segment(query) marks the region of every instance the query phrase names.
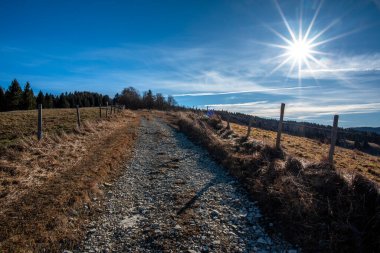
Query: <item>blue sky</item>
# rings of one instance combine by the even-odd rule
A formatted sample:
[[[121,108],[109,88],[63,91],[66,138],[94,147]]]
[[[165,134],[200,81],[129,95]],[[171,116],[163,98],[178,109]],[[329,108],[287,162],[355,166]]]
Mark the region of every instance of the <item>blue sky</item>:
[[[302,1],[271,1],[267,0],[217,1],[98,1],[0,0],[0,85],[6,88],[15,77],[23,84],[29,80],[35,91],[41,90],[57,94],[64,91],[87,90],[113,95],[124,87],[133,86],[141,91],[149,89],[166,94],[172,94],[180,104],[199,107],[208,105],[213,108],[242,112],[265,117],[278,117],[281,101],[286,103],[286,119],[332,124],[333,114],[340,114],[340,126],[380,126],[380,0]],[[301,18],[303,36],[315,16],[314,22],[309,34],[309,38],[317,37],[313,43],[321,43],[313,49],[324,53],[311,54],[315,60],[309,59],[309,65],[301,64],[301,72],[297,65],[290,71],[294,59],[282,64],[286,58],[278,56],[289,51],[277,45],[287,45],[283,37],[292,40],[286,25],[298,36]]]

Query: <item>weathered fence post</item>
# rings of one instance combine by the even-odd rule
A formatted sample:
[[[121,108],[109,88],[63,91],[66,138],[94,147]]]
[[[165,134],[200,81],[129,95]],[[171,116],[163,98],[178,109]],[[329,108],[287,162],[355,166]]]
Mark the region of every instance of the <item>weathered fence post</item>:
[[[227,118],[227,128],[228,130],[231,129],[230,124],[230,115],[228,115]]]
[[[106,119],[108,116],[108,102],[106,102]]]
[[[249,123],[247,133],[246,138],[249,138],[251,132],[252,118],[251,116],[249,119]]]
[[[278,128],[276,143],[276,148],[279,149],[280,149],[281,137],[283,121],[285,105],[285,103],[282,103],[281,105],[280,118]]]
[[[337,131],[339,115],[334,115],[333,128],[332,127],[331,137],[331,141],[329,153],[329,157],[328,157],[330,165],[331,164],[333,164],[333,159],[336,142],[337,136]]]
[[[41,140],[42,138],[42,134],[43,136],[42,131],[42,104],[38,104],[38,130],[37,134],[38,140]]]
[[[79,105],[76,105],[76,109],[77,119],[77,125],[79,129],[81,127],[80,120],[80,116]]]
[[[102,109],[100,104],[99,106],[99,113],[100,119],[102,116]]]

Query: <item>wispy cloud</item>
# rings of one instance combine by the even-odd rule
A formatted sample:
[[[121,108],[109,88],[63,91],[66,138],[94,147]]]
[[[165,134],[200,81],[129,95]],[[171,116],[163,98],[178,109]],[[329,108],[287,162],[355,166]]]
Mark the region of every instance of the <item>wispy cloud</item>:
[[[188,96],[202,96],[221,95],[235,94],[248,93],[259,93],[270,94],[274,93],[276,94],[280,92],[281,91],[286,91],[293,90],[306,89],[315,88],[319,86],[306,86],[300,87],[296,86],[298,87],[293,87],[275,88],[259,89],[243,90],[239,91],[223,92],[216,92],[196,93],[175,94],[173,96],[177,97]]]
[[[337,79],[339,80],[353,78],[358,75],[363,79],[363,75],[367,75],[380,74],[380,56],[379,52],[374,54],[348,55],[329,56],[323,58],[320,60],[320,64],[310,63],[310,69],[304,69],[302,72],[302,77],[305,78],[328,79]],[[296,78],[295,74],[293,77]]]

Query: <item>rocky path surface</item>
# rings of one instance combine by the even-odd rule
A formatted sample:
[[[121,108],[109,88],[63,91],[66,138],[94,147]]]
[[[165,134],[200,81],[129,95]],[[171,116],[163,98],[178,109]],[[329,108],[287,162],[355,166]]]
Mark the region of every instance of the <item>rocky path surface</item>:
[[[246,193],[239,185],[237,181],[226,173],[224,169],[211,160],[206,151],[190,142],[185,136],[177,132],[158,120],[143,120],[139,132],[139,137],[133,159],[127,166],[124,174],[112,186],[107,188],[105,206],[107,211],[90,225],[85,239],[77,252],[296,252],[294,248],[282,240],[270,238],[258,223],[262,216],[255,202],[250,201]]]

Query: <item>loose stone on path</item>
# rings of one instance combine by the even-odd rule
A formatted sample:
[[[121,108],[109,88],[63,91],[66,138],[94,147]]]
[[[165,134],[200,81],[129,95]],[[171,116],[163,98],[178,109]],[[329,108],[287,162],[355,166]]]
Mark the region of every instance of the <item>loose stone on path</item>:
[[[106,211],[95,221],[91,222],[85,239],[76,252],[283,252],[295,250],[291,245],[277,237],[271,238],[259,224],[262,215],[255,202],[251,201],[246,192],[235,179],[228,175],[226,171],[210,159],[206,151],[190,142],[184,135],[175,131],[165,124],[157,120],[142,120],[133,158],[126,167],[121,177],[115,182],[104,184],[106,195],[105,205]]]

